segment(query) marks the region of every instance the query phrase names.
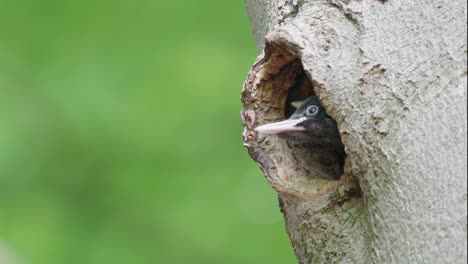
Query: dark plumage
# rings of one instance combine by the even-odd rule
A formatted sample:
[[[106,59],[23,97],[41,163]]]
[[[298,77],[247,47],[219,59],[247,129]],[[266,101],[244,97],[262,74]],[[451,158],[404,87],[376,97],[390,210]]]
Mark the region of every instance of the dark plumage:
[[[311,96],[301,102],[294,102],[292,103],[296,110],[289,118],[283,121],[268,124],[257,127],[255,130],[261,132],[271,134],[275,134],[291,143],[308,146],[312,149],[321,152],[325,158],[322,163],[327,163],[329,167],[333,163],[338,164],[339,168],[334,174],[337,179],[342,173],[345,155],[344,146],[340,137],[336,122],[328,115],[316,96]]]
[[[263,133],[276,134],[281,137],[286,139],[291,142],[309,145],[320,148],[335,149],[342,149],[343,147],[336,123],[325,111],[325,110],[316,96],[310,96],[305,101],[292,103],[296,108],[296,110],[291,117],[286,120],[257,127],[255,130]]]

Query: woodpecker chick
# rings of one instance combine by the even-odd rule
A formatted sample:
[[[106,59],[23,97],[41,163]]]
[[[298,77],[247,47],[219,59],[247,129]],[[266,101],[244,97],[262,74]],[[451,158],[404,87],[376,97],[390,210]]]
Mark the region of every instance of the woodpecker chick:
[[[292,103],[296,110],[291,117],[283,121],[263,125],[255,128],[256,131],[271,134],[275,134],[291,142],[300,144],[309,145],[318,148],[323,148],[333,150],[340,150],[344,147],[341,141],[336,122],[328,115],[316,96],[309,96],[306,100]]]

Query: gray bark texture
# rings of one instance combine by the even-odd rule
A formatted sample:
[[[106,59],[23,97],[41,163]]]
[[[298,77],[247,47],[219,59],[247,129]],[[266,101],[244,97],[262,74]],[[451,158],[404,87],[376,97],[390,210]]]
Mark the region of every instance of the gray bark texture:
[[[467,8],[465,0],[423,0],[415,1],[393,0],[247,0],[246,4],[260,54],[248,75],[242,93],[242,112],[244,144],[280,197],[280,206],[285,218],[286,228],[299,263],[467,263],[467,68],[466,18]],[[318,161],[316,152],[303,146],[294,146],[277,137],[254,132],[256,126],[284,119],[290,99],[303,97],[311,92],[318,96],[326,110],[337,122],[347,155],[343,177],[335,181],[326,179],[326,170]]]

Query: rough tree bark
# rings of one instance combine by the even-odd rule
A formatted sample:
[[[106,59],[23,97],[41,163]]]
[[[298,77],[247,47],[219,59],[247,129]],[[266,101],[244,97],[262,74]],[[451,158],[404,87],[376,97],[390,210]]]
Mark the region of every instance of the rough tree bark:
[[[257,162],[268,180],[279,193],[281,209],[285,217],[286,227],[299,263],[466,263],[467,209],[467,171],[466,50],[466,0],[423,0],[415,1],[393,0],[246,0],[247,6],[260,55],[249,73],[242,92],[244,134],[244,143],[250,154]],[[344,175],[337,181],[328,180],[315,152],[302,146],[294,146],[276,137],[259,134],[253,130],[256,126],[285,118],[290,100],[304,97],[309,93],[315,93],[321,100],[328,113],[337,121],[347,154]]]

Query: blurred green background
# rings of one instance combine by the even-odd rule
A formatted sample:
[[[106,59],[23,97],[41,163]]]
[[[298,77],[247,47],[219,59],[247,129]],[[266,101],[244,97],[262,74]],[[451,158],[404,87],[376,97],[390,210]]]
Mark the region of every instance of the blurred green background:
[[[239,96],[242,84],[257,54],[243,1],[207,0],[203,1],[43,0],[0,0],[0,264],[8,263],[5,255],[14,255],[23,263],[39,264],[114,263],[296,263],[278,207],[276,195],[242,145]]]

